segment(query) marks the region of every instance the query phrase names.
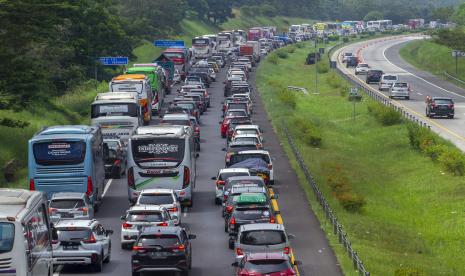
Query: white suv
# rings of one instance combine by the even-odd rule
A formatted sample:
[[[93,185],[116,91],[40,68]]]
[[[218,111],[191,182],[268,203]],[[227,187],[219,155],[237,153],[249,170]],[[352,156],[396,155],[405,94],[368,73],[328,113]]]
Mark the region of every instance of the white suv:
[[[385,90],[389,90],[391,86],[399,80],[398,76],[397,75],[389,74],[383,74],[381,77],[379,84],[379,90],[381,91]]]
[[[136,201],[136,205],[153,205],[160,206],[166,208],[174,222],[177,227],[181,222],[181,205],[173,189],[163,189],[159,188],[157,189],[145,189],[141,191]]]

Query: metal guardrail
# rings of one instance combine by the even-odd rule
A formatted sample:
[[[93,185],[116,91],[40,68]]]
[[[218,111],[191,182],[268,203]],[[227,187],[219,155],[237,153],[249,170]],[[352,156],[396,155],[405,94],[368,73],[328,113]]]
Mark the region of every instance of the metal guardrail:
[[[306,180],[312,189],[318,201],[326,214],[326,218],[330,221],[333,227],[333,233],[338,236],[339,243],[341,243],[351,259],[354,267],[359,273],[359,275],[364,276],[370,276],[370,272],[368,272],[360,258],[357,253],[353,248],[348,238],[346,233],[344,232],[343,227],[338,221],[334,213],[325,199],[323,194],[319,189],[313,177],[308,168],[305,164],[304,160],[302,156],[298,150],[290,133],[285,123],[283,121],[282,125],[286,136],[292,151],[297,160],[299,166],[305,174]]]
[[[446,71],[444,71],[444,73],[446,76],[447,77],[463,84],[465,84],[465,81],[462,80],[451,74]]]

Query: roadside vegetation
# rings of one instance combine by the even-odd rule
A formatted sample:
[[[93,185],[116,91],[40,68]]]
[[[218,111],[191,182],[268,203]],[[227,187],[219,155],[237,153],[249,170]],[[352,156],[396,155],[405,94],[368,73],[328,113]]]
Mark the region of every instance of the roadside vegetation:
[[[315,94],[315,65],[304,65],[308,53],[314,51],[313,45],[306,43],[303,48],[297,47],[283,59],[273,53],[262,62],[257,72],[257,86],[270,118],[298,175],[310,201],[325,230],[346,275],[358,275],[332,232],[332,227],[326,220],[324,213],[316,202],[293,156],[283,132],[283,124],[287,125],[312,174],[348,234],[353,246],[372,275],[465,275],[463,248],[463,198],[465,194],[465,180],[462,176],[463,155],[452,145],[436,135],[402,120],[399,115],[372,101],[364,94],[361,101],[355,103],[355,120],[353,116],[353,102],[348,101],[350,85],[332,71],[318,74],[318,94]],[[287,90],[288,85],[307,88],[309,95]],[[328,62],[326,56],[318,66]]]

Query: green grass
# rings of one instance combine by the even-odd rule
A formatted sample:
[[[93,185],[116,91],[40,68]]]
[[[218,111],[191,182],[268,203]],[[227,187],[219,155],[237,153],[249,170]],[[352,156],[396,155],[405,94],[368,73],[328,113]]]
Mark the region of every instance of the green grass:
[[[417,40],[409,43],[400,50],[400,54],[402,58],[419,69],[430,72],[443,79],[450,80],[444,74],[444,70],[451,74],[455,75],[455,58],[451,56],[452,49],[448,47],[435,43],[431,40]],[[459,58],[458,63],[458,78],[465,81],[465,58]]]
[[[465,181],[463,177],[455,177],[443,171],[439,164],[433,162],[428,158],[413,150],[409,145],[405,123],[383,128],[367,110],[368,99],[364,96],[362,102],[356,104],[356,120],[351,119],[353,106],[346,97],[342,97],[339,88],[333,88],[328,85],[327,79],[335,76],[330,73],[319,75],[319,95],[313,95],[315,66],[304,66],[305,56],[314,48],[307,44],[307,48],[297,49],[285,59],[279,59],[276,65],[265,60],[257,71],[257,84],[268,113],[277,132],[309,198],[335,251],[342,268],[346,275],[356,275],[351,263],[332,233],[332,229],[320,207],[316,204],[313,196],[289,149],[282,131],[282,121],[291,126],[291,118],[297,115],[318,123],[321,128],[323,140],[321,148],[308,147],[301,138],[295,137],[298,147],[315,177],[319,186],[348,234],[353,246],[372,275],[395,275],[396,271],[402,269],[411,269],[420,273],[414,275],[465,275],[464,261],[463,200],[465,193]],[[355,193],[364,197],[368,203],[361,213],[350,213],[344,210],[327,185],[328,177],[341,174],[347,178]],[[294,111],[278,101],[276,84],[305,87],[310,92],[308,96],[298,95],[297,106]],[[293,134],[297,136],[299,125],[290,129]],[[341,79],[340,84],[345,85]]]

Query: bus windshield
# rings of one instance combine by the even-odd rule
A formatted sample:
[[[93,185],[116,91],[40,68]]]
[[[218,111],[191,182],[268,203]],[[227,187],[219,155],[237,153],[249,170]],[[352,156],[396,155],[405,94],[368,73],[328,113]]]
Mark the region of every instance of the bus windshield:
[[[173,166],[175,162],[176,166],[177,166],[184,160],[185,142],[184,138],[145,138],[139,139],[132,140],[132,152],[134,160],[138,166],[149,167],[160,167]]]
[[[204,38],[200,39],[192,39],[192,45],[195,46],[208,46],[209,44],[209,40]]]
[[[91,117],[92,119],[100,117],[111,116],[123,116],[136,117],[138,116],[137,111],[138,109],[136,104],[126,103],[116,103],[114,104],[96,104],[92,105],[91,110]]]
[[[33,145],[33,151],[36,162],[40,165],[73,165],[78,164],[83,162],[85,157],[86,151],[86,145],[84,141],[68,141],[64,140],[62,141],[42,142],[38,142]]]
[[[13,247],[14,241],[14,226],[12,223],[0,222],[0,253],[5,253],[11,251]]]

